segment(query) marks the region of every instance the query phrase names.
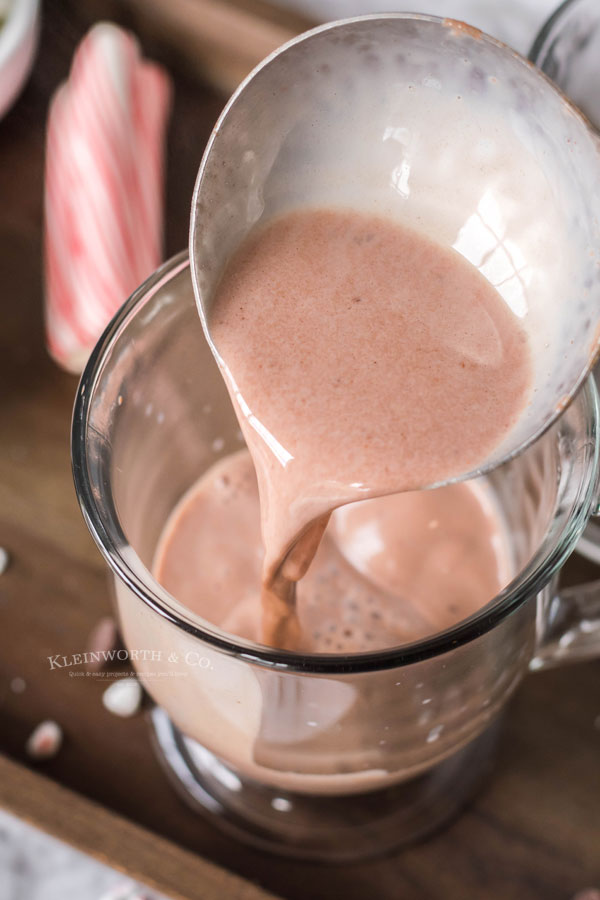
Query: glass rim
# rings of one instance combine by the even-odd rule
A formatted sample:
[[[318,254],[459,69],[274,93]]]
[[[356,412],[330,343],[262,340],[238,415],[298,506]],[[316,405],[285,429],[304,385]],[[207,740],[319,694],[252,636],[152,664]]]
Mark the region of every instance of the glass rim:
[[[546,74],[542,66],[539,61],[545,48],[545,44],[555,27],[563,18],[565,14],[573,5],[581,1],[579,0],[563,0],[544,22],[533,41],[527,58],[537,66],[544,75]],[[593,128],[589,120],[588,125]],[[562,91],[561,88],[557,86]]]
[[[595,505],[599,447],[596,440],[598,417],[598,394],[592,378],[588,378],[575,401],[584,404],[587,440],[585,445],[588,458],[563,530],[547,548],[543,542],[527,564],[504,589],[477,612],[448,629],[420,640],[381,650],[344,654],[303,654],[273,648],[232,636],[188,610],[184,616],[180,610],[181,605],[156,580],[131,547],[136,559],[122,550],[131,548],[120,522],[109,485],[106,489],[109,499],[109,511],[101,509],[89,475],[87,438],[91,405],[97,385],[112,347],[131,318],[139,313],[161,287],[190,267],[188,252],[184,250],[164,263],[136,290],[117,312],[94,347],[80,380],[74,403],[71,441],[72,469],[77,497],[85,521],[110,570],[144,603],[168,621],[222,652],[264,667],[303,673],[337,675],[398,668],[444,654],[477,638],[492,629],[545,586],[571,553]]]
[[[556,83],[529,56],[525,56],[506,43],[482,30],[457,19],[430,14],[399,11],[370,13],[337,19],[320,24],[292,38],[274,50],[255,66],[236,88],[224,106],[209,137],[201,159],[193,190],[188,248],[190,256],[194,257],[196,232],[200,233],[197,223],[200,214],[201,204],[199,200],[206,167],[213,145],[231,110],[236,104],[249,84],[280,56],[289,50],[321,34],[363,22],[392,21],[419,22],[452,30],[500,50],[517,65],[531,71],[552,90],[573,116],[593,137],[597,131],[586,115]],[[566,395],[565,402],[556,405],[551,415],[530,434],[526,442],[508,452],[499,460],[489,465],[488,469],[494,468],[507,462],[538,441],[558,419],[568,404],[574,399],[596,364],[600,362],[600,337],[587,358],[586,363]],[[199,316],[209,345],[213,347],[206,325],[202,303],[197,299]],[[189,264],[195,293],[198,299],[201,292],[195,267]],[[466,477],[473,478],[487,470],[483,468],[470,471]],[[566,0],[555,12],[555,16],[576,0]],[[440,487],[440,483],[429,485],[430,488]]]

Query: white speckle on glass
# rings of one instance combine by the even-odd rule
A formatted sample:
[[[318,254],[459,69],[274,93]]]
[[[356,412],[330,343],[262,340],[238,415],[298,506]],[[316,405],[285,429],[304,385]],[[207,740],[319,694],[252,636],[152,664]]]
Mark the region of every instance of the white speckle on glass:
[[[442,725],[437,725],[432,728],[429,733],[426,739],[427,743],[432,743],[438,740],[443,730],[444,726]]]
[[[441,82],[437,79],[433,77],[429,76],[423,79],[422,83],[425,87],[434,89],[439,91],[442,87]]]
[[[218,437],[213,440],[212,445],[212,449],[215,453],[219,452],[224,448],[225,442],[223,438]]]
[[[290,801],[282,797],[276,797],[272,799],[271,804],[275,810],[285,812],[289,811],[293,807]]]
[[[13,693],[18,694],[22,694],[26,689],[26,681],[21,677],[17,676],[12,679],[10,683],[10,688]]]

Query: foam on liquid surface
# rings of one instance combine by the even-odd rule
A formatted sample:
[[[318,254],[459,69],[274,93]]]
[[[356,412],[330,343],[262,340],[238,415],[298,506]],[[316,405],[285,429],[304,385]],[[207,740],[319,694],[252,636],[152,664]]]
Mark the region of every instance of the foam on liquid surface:
[[[480,486],[464,482],[433,491],[398,494],[350,505],[335,512],[310,569],[298,585],[297,604],[304,652],[357,652],[391,647],[435,633],[474,613],[492,598],[509,579],[508,553],[493,505]],[[260,533],[260,508],[254,468],[249,453],[244,450],[216,462],[190,490],[170,516],[158,548],[154,567],[157,579],[189,609],[231,633],[255,641],[261,640],[261,571],[264,553]]]

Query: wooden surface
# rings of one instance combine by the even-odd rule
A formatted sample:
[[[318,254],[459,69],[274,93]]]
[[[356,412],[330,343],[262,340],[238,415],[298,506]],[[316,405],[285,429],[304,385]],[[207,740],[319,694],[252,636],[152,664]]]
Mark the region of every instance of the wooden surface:
[[[0,126],[0,319],[0,544],[11,553],[12,565],[0,579],[0,751],[25,764],[24,743],[34,724],[48,716],[62,723],[67,738],[58,758],[37,766],[46,776],[190,851],[196,852],[290,900],[364,900],[565,900],[586,886],[600,886],[600,663],[589,663],[529,676],[509,712],[496,774],[468,811],[445,832],[400,854],[373,863],[332,868],[277,859],[237,844],[188,810],[173,793],[151,752],[145,717],[119,721],[101,707],[102,684],[91,678],[73,678],[64,670],[49,671],[47,655],[83,651],[91,626],[109,610],[109,593],[103,564],[80,517],[72,486],[69,457],[69,425],[76,380],[60,372],[46,356],[43,343],[40,241],[44,118],[50,92],[66,74],[73,47],[88,23],[82,3],[47,0],[40,56],[26,93]],[[224,99],[176,72],[176,52],[146,41],[146,52],[169,63],[176,80],[176,101],[169,142],[167,247],[169,254],[185,246],[192,185],[202,148]],[[597,568],[576,558],[569,565],[570,580],[598,577]],[[13,678],[25,678],[26,691],[17,695],[10,687]],[[44,790],[40,790],[40,813],[51,826]],[[143,858],[136,860],[136,875],[145,878]],[[201,886],[189,898],[211,897]],[[0,778],[11,779],[5,768]]]
[[[230,93],[259,62],[284,43],[315,24],[311,21],[283,7],[279,8],[265,0],[85,0],[87,9],[102,17],[112,15],[123,20],[145,39],[155,40],[160,37],[162,41],[170,43],[177,55],[177,64],[221,90]]]
[[[84,852],[169,896],[173,900],[188,900],[201,892],[202,900],[276,900],[275,896],[211,863],[105,809],[101,806],[0,755],[0,806]]]

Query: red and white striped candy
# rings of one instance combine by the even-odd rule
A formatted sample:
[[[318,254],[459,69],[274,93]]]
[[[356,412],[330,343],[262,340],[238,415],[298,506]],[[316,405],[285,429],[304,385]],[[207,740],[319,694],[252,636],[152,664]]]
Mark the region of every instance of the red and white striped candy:
[[[91,350],[110,318],[135,288],[160,264],[162,253],[164,135],[170,100],[170,82],[162,67],[141,60],[138,44],[132,35],[111,24],[102,23],[93,27],[76,50],[68,82],[59,88],[51,103],[47,131],[45,198],[46,331],[49,351],[59,364],[71,371],[80,373]]]

